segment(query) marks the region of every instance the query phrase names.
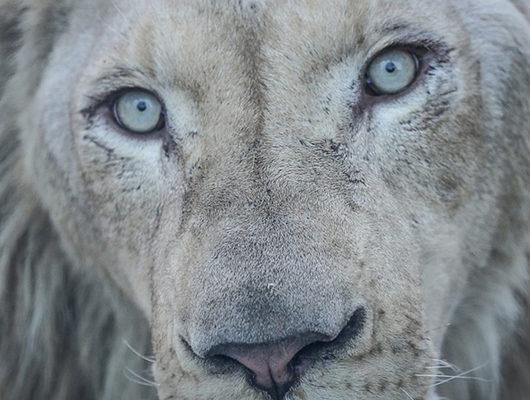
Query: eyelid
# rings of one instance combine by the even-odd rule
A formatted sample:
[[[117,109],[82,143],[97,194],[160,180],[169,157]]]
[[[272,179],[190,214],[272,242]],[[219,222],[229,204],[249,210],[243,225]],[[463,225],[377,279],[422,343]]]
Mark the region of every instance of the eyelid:
[[[370,58],[384,50],[393,47],[423,48],[430,51],[443,53],[443,50],[449,47],[443,38],[435,33],[420,29],[414,30],[408,28],[403,30],[389,31],[385,34],[381,36],[381,38],[371,45],[368,51]]]
[[[137,90],[145,92],[155,97],[159,101],[162,106],[162,111],[165,116],[166,114],[166,110],[165,103],[157,91],[152,89],[136,85],[127,85],[123,86],[118,86],[111,89],[102,90],[93,94],[86,95],[88,106],[81,110],[81,114],[85,116],[88,120],[92,118],[103,108],[111,109],[116,100],[122,95],[129,91]]]
[[[361,72],[364,76],[373,60],[378,57],[382,53],[391,49],[401,49],[407,51],[411,51],[418,55],[420,59],[430,53],[434,54],[437,57],[447,57],[454,49],[449,46],[442,38],[432,33],[421,31],[412,32],[408,31],[386,36],[372,45],[368,50],[366,60]]]

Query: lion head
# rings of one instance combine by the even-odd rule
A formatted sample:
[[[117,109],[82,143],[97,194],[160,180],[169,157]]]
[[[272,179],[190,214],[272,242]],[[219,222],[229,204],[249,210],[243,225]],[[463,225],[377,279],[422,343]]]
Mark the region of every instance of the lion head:
[[[523,400],[530,389],[528,355],[530,226],[530,30],[527,1],[489,0],[414,1],[208,0],[1,0],[0,5],[0,195],[1,281],[0,348],[6,356],[0,367],[0,396],[4,399],[50,399],[273,400],[387,400],[393,399]],[[153,372],[152,377],[131,368],[143,360]]]

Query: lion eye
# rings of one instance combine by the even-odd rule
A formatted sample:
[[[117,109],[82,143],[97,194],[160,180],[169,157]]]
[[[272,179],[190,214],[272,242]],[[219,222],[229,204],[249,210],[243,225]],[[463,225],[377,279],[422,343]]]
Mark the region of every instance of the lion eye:
[[[146,91],[139,89],[132,89],[120,95],[114,102],[113,109],[114,117],[119,126],[128,131],[138,134],[146,134],[161,130],[164,126],[163,109],[161,102],[152,94]]]
[[[414,82],[418,75],[419,67],[419,61],[416,55],[409,51],[398,49],[391,49],[383,52],[374,59],[368,67],[367,78],[368,89],[375,95],[391,95],[400,93],[410,86]]]

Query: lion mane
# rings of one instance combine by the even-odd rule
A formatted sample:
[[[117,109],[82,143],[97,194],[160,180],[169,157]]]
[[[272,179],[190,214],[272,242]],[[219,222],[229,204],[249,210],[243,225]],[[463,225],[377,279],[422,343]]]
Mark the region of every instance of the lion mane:
[[[0,355],[0,396],[1,400],[46,399],[147,399],[156,397],[156,392],[148,381],[150,361],[143,355],[149,352],[149,335],[147,323],[138,311],[115,288],[89,273],[77,270],[67,260],[51,222],[21,175],[23,160],[17,123],[18,108],[24,104],[17,104],[12,93],[22,87],[16,80],[16,73],[22,63],[42,64],[31,72],[35,84],[57,35],[68,22],[69,3],[65,1],[46,1],[37,6],[0,1],[0,170]]]
[[[89,400],[156,399],[156,393],[150,372],[150,337],[148,323],[137,308],[105,277],[75,267],[63,249],[51,219],[24,176],[23,134],[19,127],[24,115],[24,106],[37,86],[55,40],[68,23],[69,10],[75,5],[73,0],[44,0],[39,2],[0,0],[0,358],[0,400],[69,399]],[[487,354],[492,361],[488,373],[499,393],[498,398],[510,400],[527,398],[530,391],[530,248],[525,259],[517,262],[518,267],[488,271],[488,285],[478,288],[470,286],[464,301],[468,305],[457,312],[444,345],[444,355],[447,360],[457,359],[464,364],[473,366]],[[471,380],[457,380],[450,390],[455,400],[491,398],[491,393],[482,393],[479,382]],[[521,235],[528,235],[529,220],[506,221]],[[500,266],[509,255],[509,249],[492,255]],[[515,6],[528,15],[529,3],[524,0],[514,0]],[[523,144],[529,148],[530,134],[523,131]],[[506,316],[520,315],[515,324],[502,318]],[[466,336],[466,331],[483,332],[480,336]],[[526,73],[526,81],[519,84],[530,86],[530,73]],[[492,308],[487,314],[482,309],[485,304]]]

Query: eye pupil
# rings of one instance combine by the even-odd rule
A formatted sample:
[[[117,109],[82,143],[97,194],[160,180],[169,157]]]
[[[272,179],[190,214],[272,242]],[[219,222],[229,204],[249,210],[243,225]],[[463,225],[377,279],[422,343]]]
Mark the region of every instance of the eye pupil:
[[[392,62],[388,62],[385,68],[388,73],[392,73],[396,72],[397,68],[397,66]]]
[[[142,112],[146,111],[148,107],[145,101],[139,101],[137,105],[137,107],[138,111]]]

